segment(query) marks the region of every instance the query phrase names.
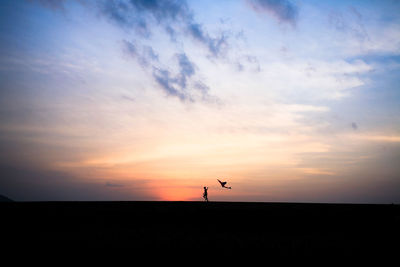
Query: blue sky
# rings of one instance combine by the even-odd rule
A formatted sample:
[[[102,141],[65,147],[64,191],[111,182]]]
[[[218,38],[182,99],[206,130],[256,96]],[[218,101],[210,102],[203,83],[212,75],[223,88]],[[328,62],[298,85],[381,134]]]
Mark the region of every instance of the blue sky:
[[[282,201],[388,203],[400,201],[399,159],[400,137],[400,94],[399,85],[400,51],[400,4],[396,1],[296,1],[282,0],[202,1],[42,1],[3,1],[0,6],[0,115],[1,123],[0,142],[1,194],[21,200],[200,200],[203,186],[210,186],[210,199],[234,201]],[[234,190],[227,192],[219,190],[215,182],[218,177],[229,180]]]

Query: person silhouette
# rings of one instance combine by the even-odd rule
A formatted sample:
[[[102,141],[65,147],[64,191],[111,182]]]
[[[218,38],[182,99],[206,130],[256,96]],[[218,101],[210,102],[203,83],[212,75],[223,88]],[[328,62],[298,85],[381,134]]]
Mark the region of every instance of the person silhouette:
[[[208,187],[204,187],[204,189],[203,198],[204,198],[207,203],[208,201],[208,191],[207,193]]]

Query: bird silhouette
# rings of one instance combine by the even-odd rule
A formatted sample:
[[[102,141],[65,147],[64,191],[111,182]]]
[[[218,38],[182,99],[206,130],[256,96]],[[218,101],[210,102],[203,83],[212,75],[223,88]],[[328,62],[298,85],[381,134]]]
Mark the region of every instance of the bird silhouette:
[[[223,188],[231,189],[231,187],[227,187],[226,184],[228,182],[223,182],[218,179],[217,179],[219,183],[220,183]]]

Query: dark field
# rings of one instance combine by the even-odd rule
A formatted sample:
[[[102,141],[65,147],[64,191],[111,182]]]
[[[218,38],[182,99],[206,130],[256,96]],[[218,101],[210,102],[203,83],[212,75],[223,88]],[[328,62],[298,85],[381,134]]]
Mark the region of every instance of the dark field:
[[[200,254],[204,251],[219,251],[227,256],[240,252],[262,254],[266,257],[280,255],[285,256],[330,255],[333,251],[335,255],[353,256],[362,255],[398,255],[400,246],[400,207],[396,205],[311,204],[281,203],[185,202],[14,202],[0,204],[2,242],[9,248],[16,247],[20,250],[38,249],[44,251],[88,250],[105,251],[129,251],[133,253],[165,251],[195,252]]]

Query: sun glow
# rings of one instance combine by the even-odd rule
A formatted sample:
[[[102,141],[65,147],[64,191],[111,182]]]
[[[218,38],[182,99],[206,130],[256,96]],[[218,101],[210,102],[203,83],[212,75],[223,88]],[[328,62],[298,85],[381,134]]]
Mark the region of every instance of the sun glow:
[[[172,187],[166,186],[164,187],[160,187],[156,189],[155,189],[153,193],[162,201],[188,201],[201,200],[202,192],[202,188],[200,187],[197,189],[193,188],[183,187],[174,186]]]

